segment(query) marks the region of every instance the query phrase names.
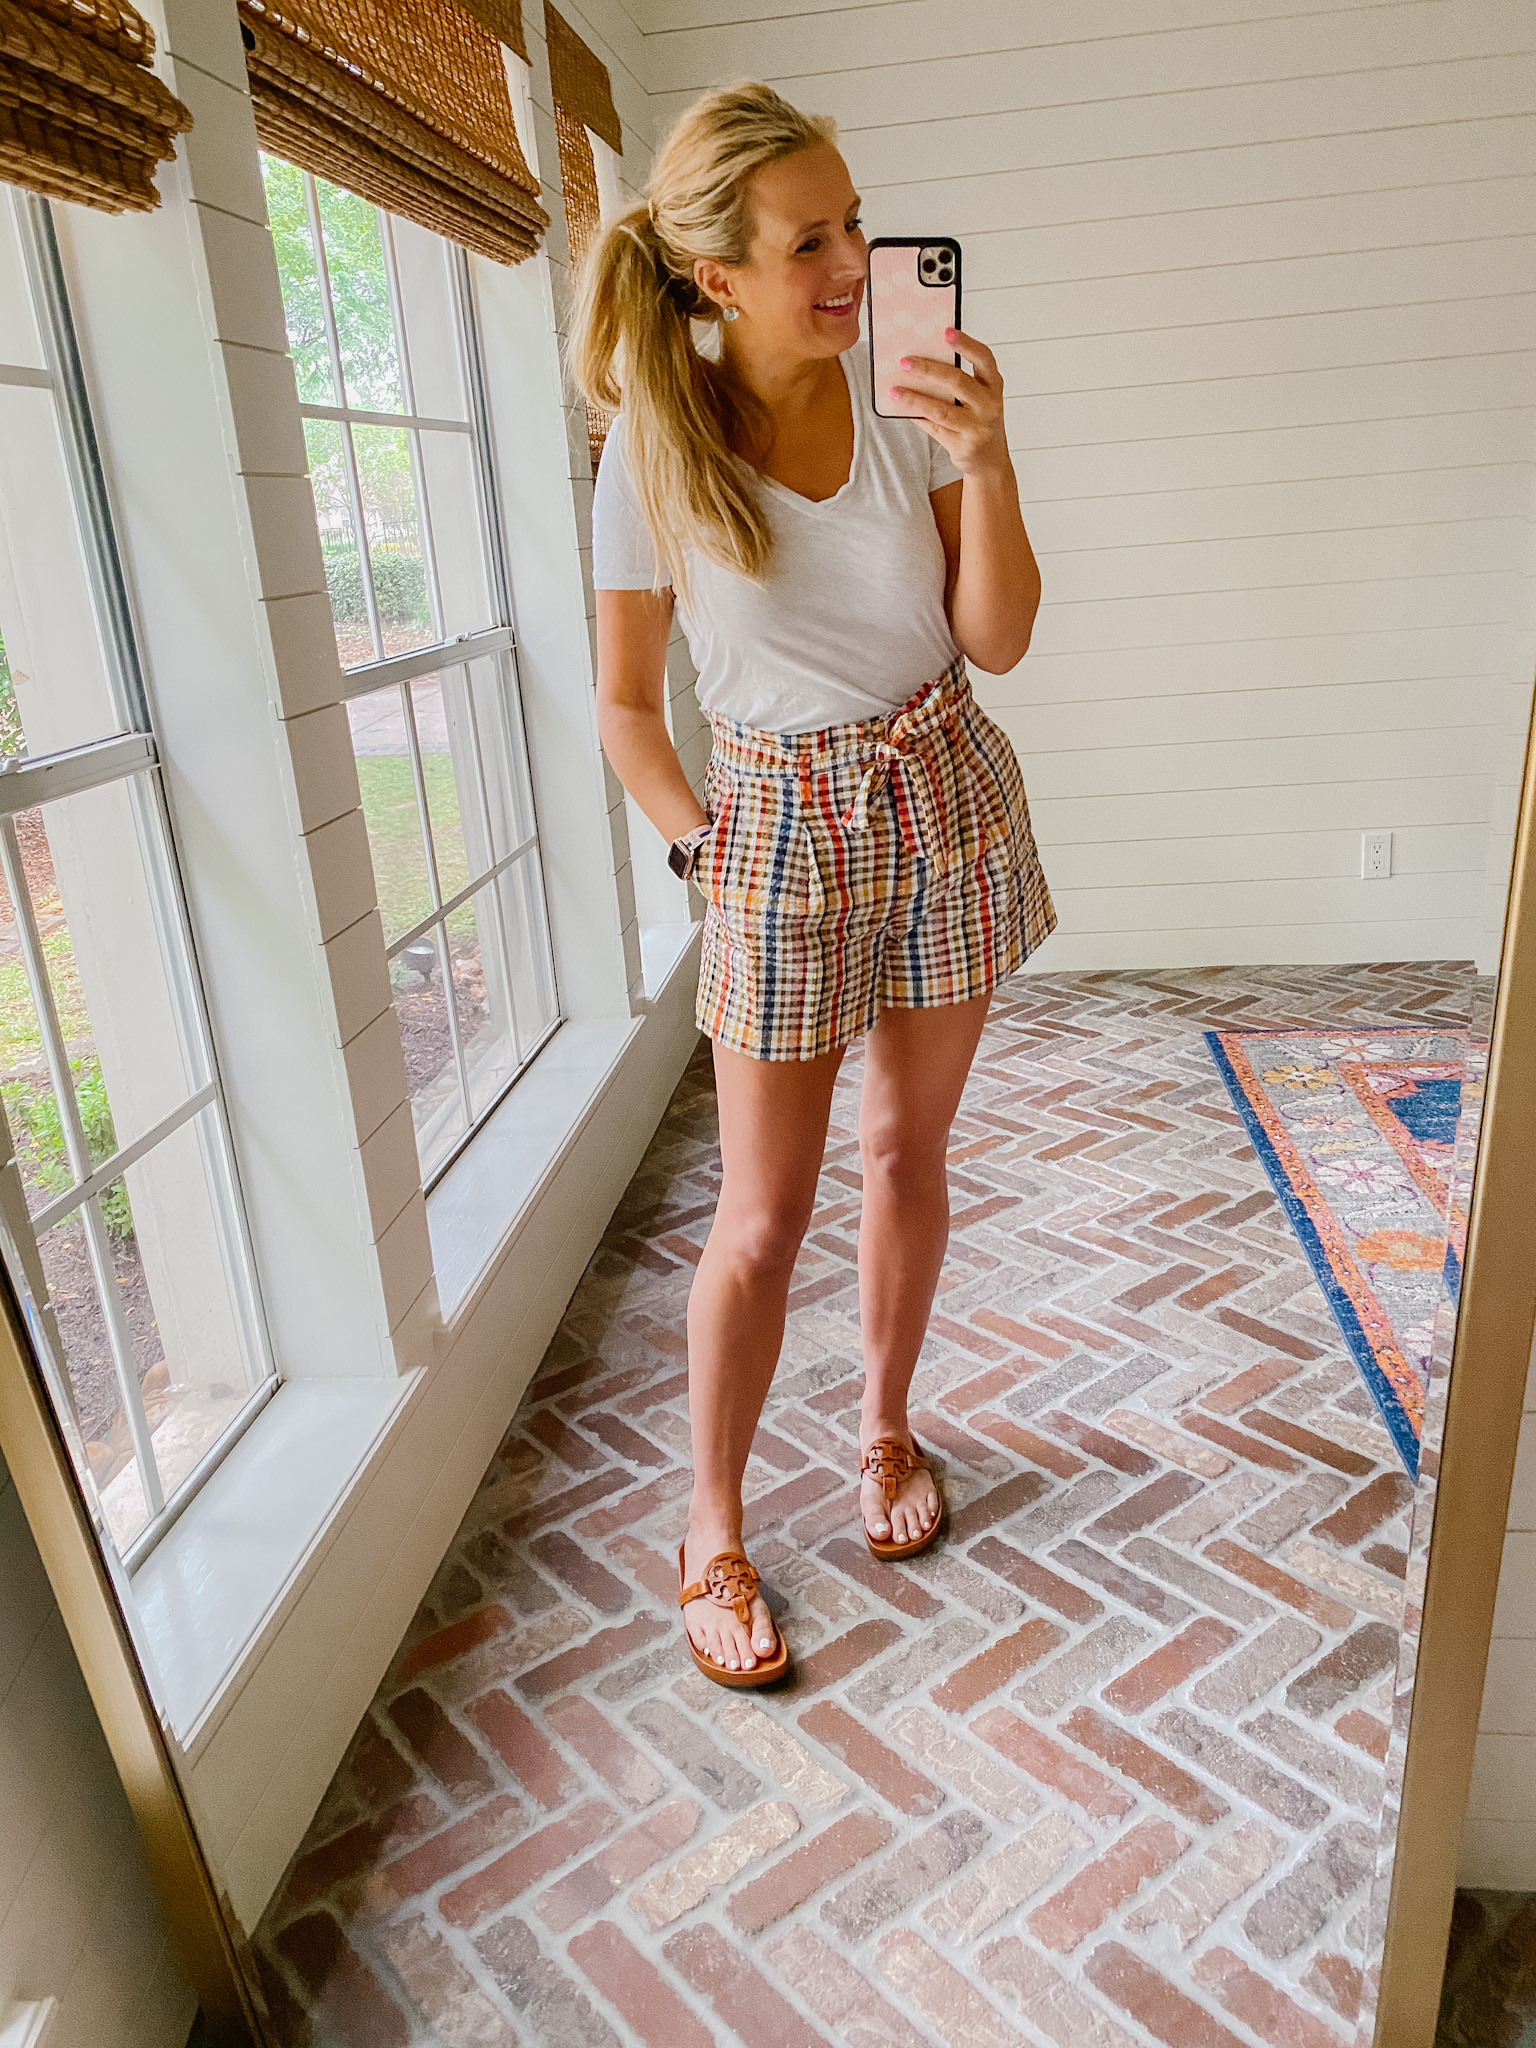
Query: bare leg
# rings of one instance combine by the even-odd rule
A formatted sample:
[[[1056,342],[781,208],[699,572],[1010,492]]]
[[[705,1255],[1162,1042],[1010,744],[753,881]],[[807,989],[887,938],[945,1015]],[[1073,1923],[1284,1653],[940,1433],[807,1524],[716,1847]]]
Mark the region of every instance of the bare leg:
[[[944,1260],[949,1227],[946,1155],[949,1134],[985,1021],[988,997],[964,1004],[930,1009],[890,1009],[882,1012],[867,1041],[860,1129],[864,1192],[859,1242],[860,1302],[866,1377],[860,1428],[861,1448],[885,1435],[911,1444],[906,1402]],[[867,1479],[861,1488],[861,1510],[870,1533],[879,1541],[913,1541],[930,1526],[940,1507],[930,1475],[920,1469],[907,1480],[888,1512],[881,1486]]]
[[[793,1268],[813,1208],[840,1052],[803,1062],[757,1060],[715,1046],[723,1182],[717,1210],[688,1301],[689,1402],[695,1480],[685,1550],[685,1575],[692,1583],[715,1554],[741,1546],[741,1487],[750,1447],[778,1359]],[[729,1669],[752,1669],[759,1653],[772,1653],[777,1637],[766,1604],[758,1598],[749,1632],[730,1611],[710,1602],[693,1601],[682,1611],[689,1636],[699,1649]]]

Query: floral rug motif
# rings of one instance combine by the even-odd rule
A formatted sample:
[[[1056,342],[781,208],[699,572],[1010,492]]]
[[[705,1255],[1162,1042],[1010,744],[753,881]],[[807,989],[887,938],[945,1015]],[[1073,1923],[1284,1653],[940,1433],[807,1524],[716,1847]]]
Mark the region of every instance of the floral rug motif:
[[[1466,1066],[1465,1033],[1375,1028],[1361,1031],[1207,1032],[1206,1043],[1407,1471],[1416,1477],[1437,1310],[1446,1296],[1457,1302],[1466,1231],[1466,1211],[1449,1189]]]

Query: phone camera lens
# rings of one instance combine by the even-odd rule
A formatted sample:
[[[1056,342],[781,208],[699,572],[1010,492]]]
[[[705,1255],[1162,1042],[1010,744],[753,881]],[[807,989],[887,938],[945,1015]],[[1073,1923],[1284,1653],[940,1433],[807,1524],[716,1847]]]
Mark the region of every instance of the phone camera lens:
[[[936,268],[935,258],[929,257],[924,259],[921,267],[925,274],[932,274]]]

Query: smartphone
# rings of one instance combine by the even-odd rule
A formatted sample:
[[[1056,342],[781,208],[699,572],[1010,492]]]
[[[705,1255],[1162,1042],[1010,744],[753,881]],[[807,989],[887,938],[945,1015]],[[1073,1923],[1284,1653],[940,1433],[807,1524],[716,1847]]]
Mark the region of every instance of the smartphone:
[[[944,344],[944,330],[961,324],[961,252],[958,240],[939,236],[878,238],[868,246],[868,321],[875,413],[882,418],[908,418],[916,415],[917,407],[891,399],[890,388],[903,382],[898,365],[902,357],[917,355],[949,360],[961,367],[961,358]]]

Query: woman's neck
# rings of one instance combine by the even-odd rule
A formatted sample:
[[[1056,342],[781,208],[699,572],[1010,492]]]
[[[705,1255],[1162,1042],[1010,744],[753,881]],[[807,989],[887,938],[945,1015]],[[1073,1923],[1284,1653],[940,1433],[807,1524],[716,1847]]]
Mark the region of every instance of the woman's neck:
[[[775,420],[787,420],[815,408],[835,385],[840,386],[844,375],[840,357],[786,358],[778,352],[754,347],[750,336],[739,336],[732,326],[722,332],[721,366],[727,378]]]

